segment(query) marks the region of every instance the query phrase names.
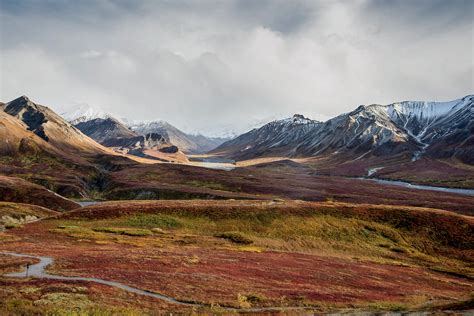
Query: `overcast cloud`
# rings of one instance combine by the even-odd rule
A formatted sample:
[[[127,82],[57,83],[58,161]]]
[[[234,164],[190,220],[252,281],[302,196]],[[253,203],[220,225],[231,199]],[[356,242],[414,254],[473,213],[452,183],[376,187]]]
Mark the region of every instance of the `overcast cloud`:
[[[100,107],[118,116],[133,119],[163,119],[186,131],[217,135],[230,131],[241,132],[258,122],[300,113],[313,118],[324,119],[353,109],[361,104],[380,103],[384,104],[405,100],[452,100],[474,92],[474,1],[467,0],[425,1],[264,1],[143,1],[1,0],[0,100],[7,101],[23,94],[58,111],[75,104],[86,103]]]

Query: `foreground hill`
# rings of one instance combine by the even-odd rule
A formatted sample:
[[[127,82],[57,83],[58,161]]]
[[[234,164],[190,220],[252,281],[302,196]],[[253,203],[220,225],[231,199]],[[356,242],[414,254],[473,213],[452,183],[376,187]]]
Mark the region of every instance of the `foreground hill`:
[[[376,105],[360,106],[355,110],[321,123],[309,120],[294,120],[289,119],[272,122],[258,129],[249,132],[219,146],[212,153],[239,160],[279,155],[286,157],[317,157],[338,156],[347,161],[376,157],[397,157],[416,161],[422,157],[455,158],[466,164],[472,164],[474,149],[472,138],[474,131],[474,95],[449,102],[423,102],[409,101],[385,105]]]
[[[15,227],[18,225],[24,224],[47,217],[54,216],[58,215],[59,213],[46,208],[35,205],[19,203],[0,202],[0,231],[6,228],[4,227],[11,228]]]
[[[78,204],[46,189],[42,186],[34,184],[20,178],[8,177],[0,175],[0,193],[1,201],[30,204],[43,206],[53,210],[62,211],[74,209],[80,207]]]
[[[126,306],[136,314],[175,312],[204,314],[248,312],[258,313],[279,311],[297,314],[338,312],[437,311],[447,309],[467,309],[472,303],[474,227],[473,219],[438,210],[398,206],[358,205],[343,203],[313,203],[297,201],[130,201],[106,203],[84,208],[4,233],[0,251],[11,251],[55,258],[55,264],[48,271],[56,275],[90,277],[118,282],[153,293],[160,293],[177,300],[175,304],[91,282],[83,282],[34,279],[29,281],[0,278],[0,299],[7,303],[0,306],[10,306],[18,314],[30,306],[39,314],[49,311],[52,301],[66,313],[73,307],[84,313],[100,306],[108,310]],[[26,259],[0,255],[0,269],[18,269]],[[66,296],[67,302],[56,298]],[[24,290],[25,282],[30,290]],[[24,304],[12,304],[21,300]],[[41,299],[44,304],[34,303]]]

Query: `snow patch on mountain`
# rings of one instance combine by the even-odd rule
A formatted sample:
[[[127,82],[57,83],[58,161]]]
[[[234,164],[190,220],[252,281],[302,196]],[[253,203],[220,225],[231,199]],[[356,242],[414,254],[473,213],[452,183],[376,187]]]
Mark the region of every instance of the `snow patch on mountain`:
[[[136,129],[144,130],[147,129],[159,127],[168,127],[173,126],[167,122],[163,120],[155,119],[157,120],[132,120],[124,118],[122,118],[122,120],[127,126],[133,130]]]
[[[275,121],[277,122],[285,124],[295,125],[299,125],[310,124],[318,123],[317,121],[307,118],[300,114],[294,114],[292,117],[281,120]]]
[[[184,132],[165,121],[161,120],[126,120],[125,122],[128,127],[135,132],[140,134],[157,133],[162,135],[168,141],[179,147],[184,153],[197,154],[205,153],[215,148],[229,139],[223,138],[209,137],[199,134],[189,134]]]
[[[419,119],[424,119],[437,118],[445,115],[462,107],[465,103],[462,98],[454,101],[446,102],[437,102],[415,101],[406,101],[392,104],[387,106],[387,111],[391,118],[397,118],[401,113],[407,117],[416,117]]]
[[[89,104],[84,103],[82,104],[76,105],[65,111],[61,113],[61,116],[74,125],[78,124],[78,123],[90,121],[96,119],[103,119],[112,118],[118,120],[108,113],[99,107],[89,105]]]

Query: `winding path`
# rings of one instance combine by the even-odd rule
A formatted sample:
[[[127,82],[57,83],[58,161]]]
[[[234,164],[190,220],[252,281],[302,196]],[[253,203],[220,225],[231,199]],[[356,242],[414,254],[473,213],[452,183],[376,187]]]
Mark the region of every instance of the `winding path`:
[[[22,278],[26,278],[31,277],[56,280],[73,281],[80,281],[93,282],[106,285],[127,291],[128,292],[140,295],[156,298],[172,304],[191,307],[206,307],[206,304],[191,303],[180,301],[171,297],[146,290],[136,288],[117,282],[104,280],[104,279],[84,277],[70,277],[50,274],[44,271],[49,265],[53,264],[54,260],[52,257],[40,256],[36,256],[11,252],[0,252],[0,255],[7,255],[17,257],[39,259],[38,263],[29,266],[28,271],[4,274],[3,277]],[[251,308],[241,309],[221,306],[221,308],[227,311],[238,312],[238,311],[251,312],[270,312],[286,310],[303,310],[306,308],[300,307],[273,307]],[[89,201],[80,203],[81,207],[98,204],[98,201]],[[41,218],[27,223],[29,224],[46,218]]]
[[[174,304],[191,307],[206,307],[206,304],[190,303],[180,301],[168,296],[149,291],[136,288],[117,282],[104,280],[99,278],[77,277],[71,277],[49,274],[44,270],[55,261],[52,257],[39,256],[35,256],[10,252],[0,252],[0,255],[7,255],[17,257],[39,259],[38,263],[29,266],[28,273],[27,276],[26,271],[6,274],[2,276],[16,278],[23,278],[32,277],[56,280],[93,282],[110,286],[124,290],[128,292],[155,298]],[[304,310],[304,307],[272,307],[252,308],[238,309],[240,308],[222,307],[221,308],[227,311],[238,312],[240,311],[245,312],[267,312],[287,310]]]
[[[9,277],[22,278],[31,277],[57,280],[78,281],[82,281],[93,282],[118,288],[136,294],[157,298],[170,303],[188,306],[201,306],[203,305],[182,302],[170,297],[156,293],[128,286],[122,283],[95,278],[81,277],[71,277],[55,275],[45,272],[45,268],[54,262],[53,258],[49,257],[28,255],[8,252],[2,252],[0,254],[18,257],[31,258],[40,259],[39,263],[31,265],[28,270],[28,275],[26,275],[26,271],[22,272],[5,274],[4,276]]]

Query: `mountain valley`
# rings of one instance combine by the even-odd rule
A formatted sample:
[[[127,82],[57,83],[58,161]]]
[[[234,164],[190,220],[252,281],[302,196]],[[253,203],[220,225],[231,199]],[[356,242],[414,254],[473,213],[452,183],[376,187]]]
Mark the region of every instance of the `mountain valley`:
[[[0,277],[0,300],[10,305],[0,305],[1,313],[62,313],[72,304],[89,313],[98,306],[106,313],[150,313],[155,309],[186,313],[209,313],[274,312],[321,313],[343,311],[440,311],[455,308],[464,310],[471,303],[474,214],[474,195],[418,189],[376,182],[370,179],[390,179],[443,187],[474,188],[474,168],[471,163],[473,96],[446,103],[403,102],[385,106],[377,105],[363,106],[322,123],[299,115],[270,123],[228,141],[212,143],[207,137],[202,143],[165,123],[130,123],[99,111],[79,111],[61,116],[23,96],[0,106],[0,120],[0,270],[2,274],[18,271],[26,264],[34,264],[34,256],[46,256],[56,260],[47,269],[49,274],[73,277],[69,280],[30,278],[25,280]],[[172,298],[172,302],[145,296],[92,280],[115,281],[143,291]],[[67,296],[71,301],[46,306],[33,302]],[[212,164],[225,163],[233,168],[210,168],[195,162],[197,158]],[[76,277],[89,277],[88,282],[72,280]],[[11,257],[12,252],[28,257]],[[25,290],[26,283],[35,290]]]

